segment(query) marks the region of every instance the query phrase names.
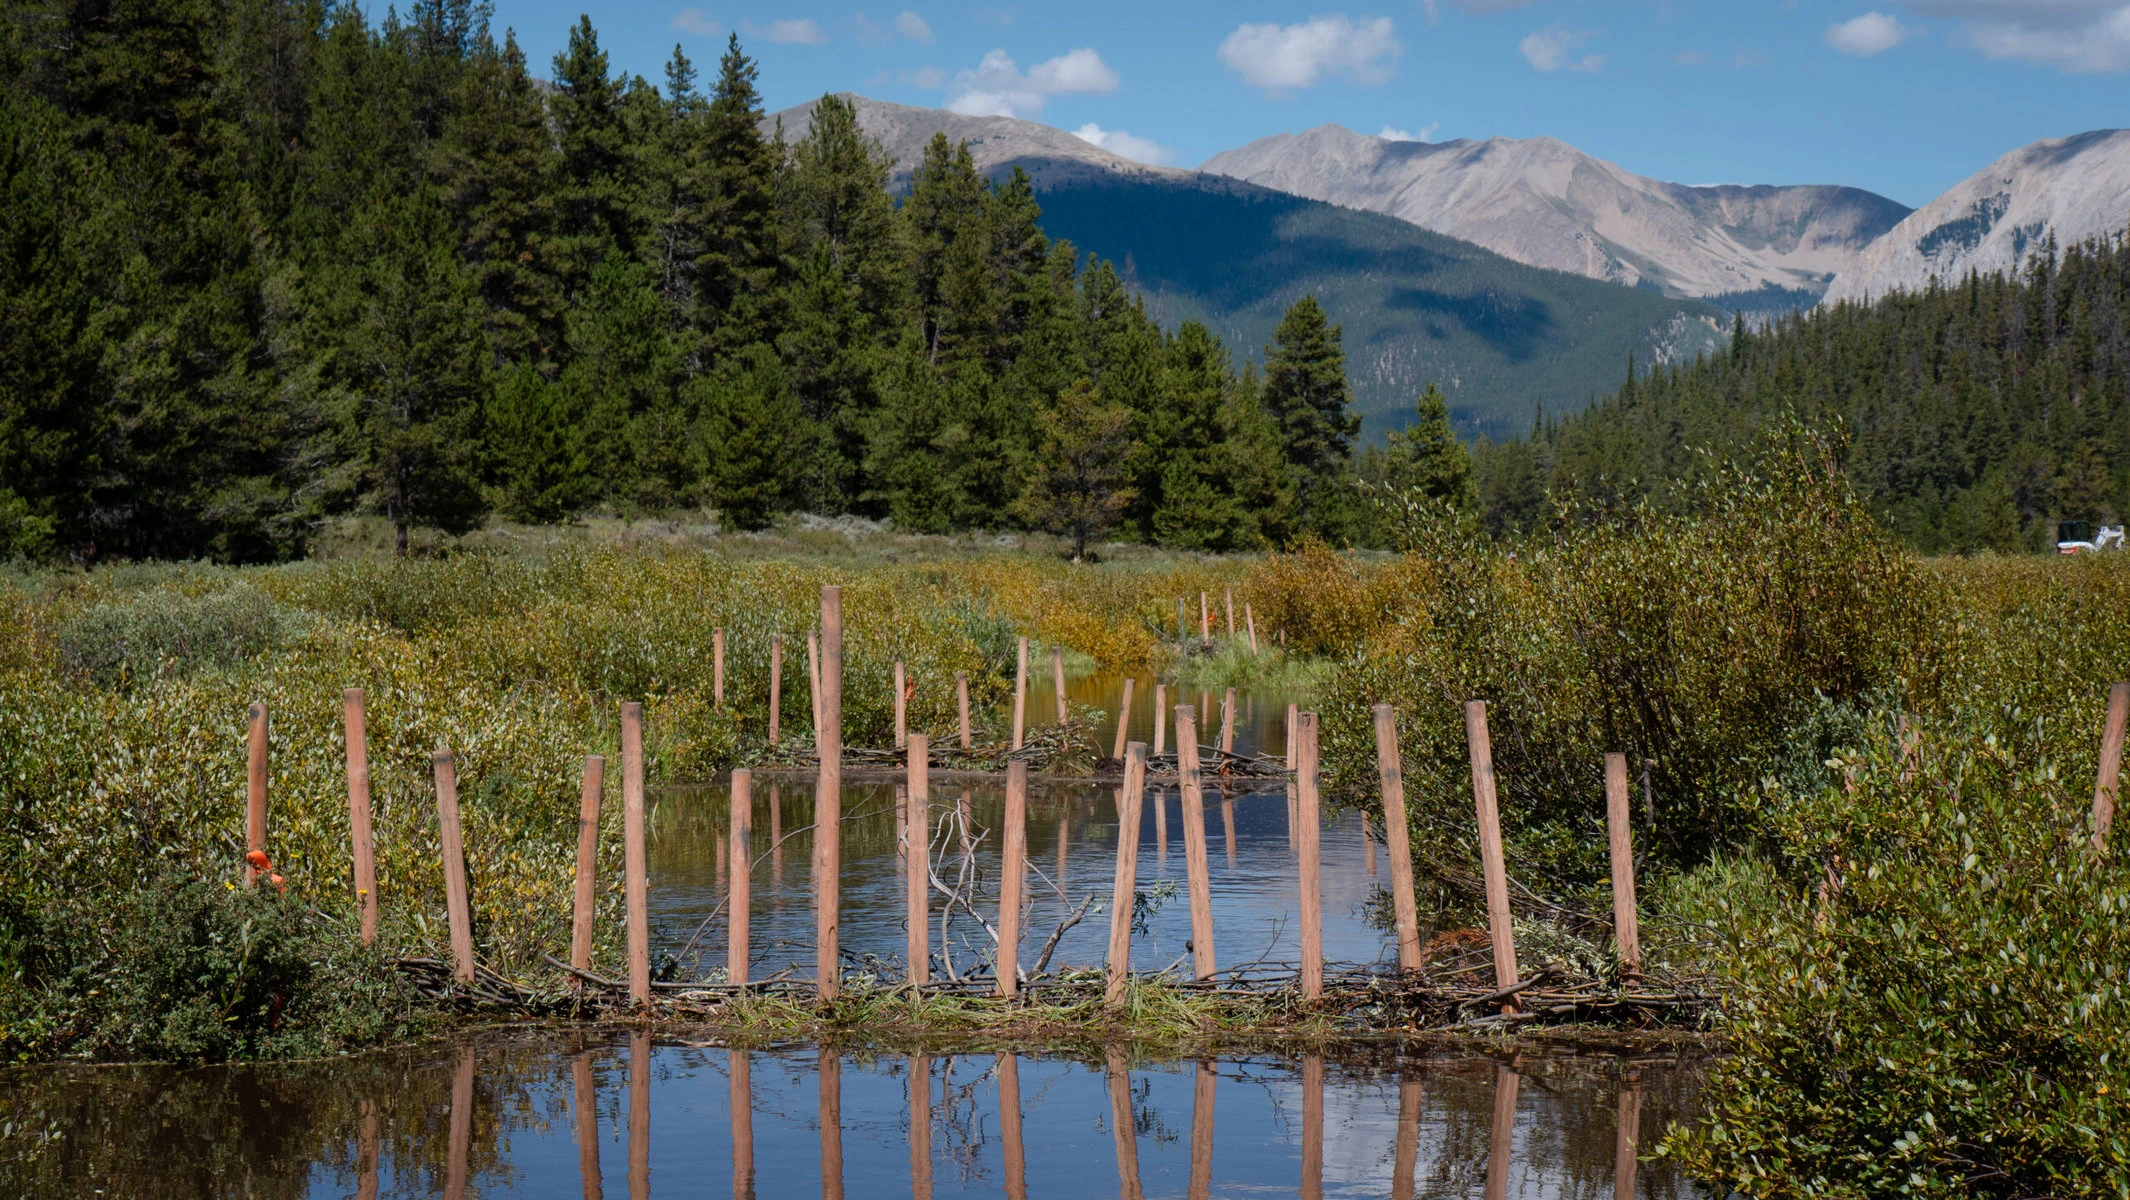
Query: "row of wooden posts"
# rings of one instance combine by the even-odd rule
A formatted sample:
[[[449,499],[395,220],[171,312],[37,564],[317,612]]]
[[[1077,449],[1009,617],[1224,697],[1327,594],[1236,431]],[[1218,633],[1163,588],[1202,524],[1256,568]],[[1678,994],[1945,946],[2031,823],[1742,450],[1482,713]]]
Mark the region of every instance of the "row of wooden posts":
[[[840,965],[842,589],[831,584],[822,589],[815,697],[818,758],[812,864],[816,913],[816,987],[825,1001],[839,994]],[[1302,995],[1314,1001],[1324,993],[1319,856],[1319,719],[1290,705],[1288,763],[1295,773],[1294,841],[1298,869]],[[1511,1008],[1520,985],[1485,701],[1472,700],[1464,708],[1496,981]],[[621,706],[621,737],[627,976],[632,1001],[651,999],[642,707],[632,701]],[[1196,707],[1174,707],[1194,978],[1206,982],[1217,972]],[[1400,971],[1422,967],[1398,734],[1392,705],[1372,709]],[[926,734],[904,732],[908,798],[902,815],[908,870],[906,954],[911,987],[929,983],[929,748]],[[1107,997],[1118,1002],[1128,984],[1140,817],[1147,776],[1147,744],[1131,741],[1123,746],[1124,771],[1107,962]],[[1013,760],[1006,776],[995,986],[1000,997],[1019,993],[1018,946],[1026,858],[1027,763]],[[453,754],[443,749],[433,756],[449,937],[456,978],[473,982],[475,959]],[[363,693],[358,687],[344,694],[353,871],[364,943],[377,937],[377,905]],[[1623,753],[1604,756],[1615,936],[1623,972],[1632,977],[1640,968],[1627,762]],[[590,973],[596,903],[596,862],[605,759],[595,754],[584,762],[573,907],[571,967],[580,979]],[[268,726],[265,705],[253,704],[249,716],[247,822],[247,885],[267,847]],[[2113,815],[2130,697],[2129,681],[2112,688],[2093,807],[2096,845],[2103,845]],[[728,874],[728,990],[748,986],[751,872],[737,868]],[[732,772],[729,838],[733,863],[751,861],[752,771]],[[1022,639],[1015,725],[1018,733],[1025,694],[1027,641]],[[1232,737],[1233,689],[1229,690],[1222,751]],[[1128,683],[1117,739],[1122,742],[1130,703]]]
[[[651,1192],[650,1144],[652,1045],[648,1031],[630,1036],[626,1080],[626,1186],[630,1200],[647,1200]],[[441,1194],[444,1200],[462,1200],[471,1194],[477,1050],[471,1045],[460,1047],[454,1061]],[[1103,1063],[1119,1195],[1127,1200],[1145,1198],[1139,1154],[1141,1105],[1136,1101],[1124,1052],[1112,1047]],[[1326,1116],[1324,1058],[1304,1053],[1299,1064],[1300,1115],[1297,1197],[1321,1200],[1324,1184]],[[1018,1056],[1007,1050],[994,1058],[1002,1187],[1008,1200],[1026,1200],[1028,1177]],[[726,1051],[733,1198],[752,1200],[757,1194],[750,1051]],[[911,1094],[908,1125],[910,1193],[914,1200],[930,1200],[934,1190],[933,1059],[924,1053],[905,1059]],[[827,1052],[818,1059],[816,1126],[823,1199],[845,1195],[841,1057]],[[1190,1200],[1210,1200],[1215,1176],[1215,1111],[1219,1074],[1213,1062],[1199,1061],[1194,1068],[1188,1178],[1184,1195]],[[1489,1200],[1504,1200],[1509,1193],[1520,1073],[1510,1062],[1495,1063],[1486,1179],[1481,1193]],[[602,1196],[600,1104],[589,1051],[571,1057],[573,1128],[584,1197]],[[1398,1080],[1397,1124],[1391,1151],[1390,1200],[1412,1200],[1425,1189],[1418,1166],[1423,1103],[1421,1079],[1405,1075]],[[1617,1092],[1613,1200],[1634,1200],[1639,1162],[1641,1101],[1640,1083],[1629,1073]],[[377,1197],[386,1123],[366,1099],[357,1129],[354,1165],[358,1197]]]

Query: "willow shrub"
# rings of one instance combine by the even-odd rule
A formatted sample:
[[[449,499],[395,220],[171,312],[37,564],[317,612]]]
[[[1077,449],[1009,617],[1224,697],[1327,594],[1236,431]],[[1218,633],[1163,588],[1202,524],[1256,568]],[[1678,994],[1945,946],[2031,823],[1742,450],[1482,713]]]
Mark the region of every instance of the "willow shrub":
[[[1772,784],[1762,795],[1763,817],[1785,885],[1771,902],[1712,897],[1730,989],[1725,1030],[1731,1053],[1714,1069],[1705,1119],[1672,1135],[1662,1149],[1694,1174],[1757,1196],[2120,1196],[2130,1189],[2130,1011],[2123,1002],[2130,969],[2130,859],[2091,851],[2088,812],[2103,703],[2087,689],[2073,717],[2036,721],[2009,707],[1951,724],[1917,721],[1919,754],[1904,762],[1890,719],[1880,719],[1874,736],[1836,758],[1828,787],[1800,794]],[[1828,900],[1820,895],[1830,867],[1839,882]]]

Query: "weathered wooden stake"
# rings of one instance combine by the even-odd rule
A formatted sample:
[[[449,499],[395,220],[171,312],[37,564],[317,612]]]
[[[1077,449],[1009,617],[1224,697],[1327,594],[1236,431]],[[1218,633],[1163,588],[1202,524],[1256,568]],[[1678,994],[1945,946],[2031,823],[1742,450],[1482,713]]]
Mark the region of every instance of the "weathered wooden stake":
[[[808,630],[808,667],[811,710],[814,735],[818,744],[822,722],[820,655],[819,634],[817,630]]]
[[[1220,747],[1224,767],[1226,758],[1232,755],[1237,711],[1236,696],[1236,689],[1231,687],[1226,689],[1222,707],[1222,723]]]
[[[1228,641],[1233,642],[1236,635],[1236,626],[1233,600],[1232,587],[1224,589],[1224,600]]]
[[[1519,982],[1504,856],[1485,702],[1474,700],[1464,705],[1489,915],[1489,931],[1495,965],[1497,988],[1508,988]],[[1514,996],[1504,1003],[1504,1012],[1517,1011]]]
[[[1113,757],[1122,759],[1127,741],[1128,726],[1132,705],[1135,680],[1131,677],[1126,677],[1123,682],[1114,744]]]
[[[1211,645],[1210,628],[1210,611],[1208,594],[1201,590],[1201,635],[1202,645]]]
[[[1195,711],[1187,703],[1174,709],[1179,767],[1182,820],[1185,840],[1195,978],[1205,980],[1215,971],[1215,960],[1202,775],[1199,760]]]
[[[1624,975],[1630,979],[1638,976],[1640,963],[1634,862],[1631,839],[1632,814],[1626,755],[1608,752],[1605,756],[1605,781],[1615,929],[1619,956]]]
[[[246,848],[248,856],[251,852],[266,853],[268,838],[269,736],[269,720],[266,705],[254,702],[248,708],[247,737]],[[251,886],[259,873],[247,858],[243,873],[244,884]]]
[[[366,733],[365,694],[361,687],[344,690],[344,723],[346,734],[347,762],[353,878],[358,900],[361,939],[365,945],[375,945],[378,929],[378,906]]]
[[[1384,826],[1396,925],[1399,966],[1403,972],[1422,968],[1408,823],[1402,778],[1402,759],[1393,706],[1386,704],[1374,706],[1373,711],[1384,814]]]
[[[1011,749],[1018,752],[1023,746],[1025,733],[1028,669],[1028,639],[1022,636],[1018,640],[1017,661],[1013,710],[1013,721]]]
[[[821,653],[820,724],[816,737],[819,759],[815,814],[813,866],[816,909],[817,988],[821,1000],[834,1000],[840,991],[840,919],[843,626],[840,585],[824,585],[821,594]]]
[[[454,975],[459,982],[471,984],[474,979],[474,952],[472,943],[470,906],[455,777],[455,760],[449,749],[435,753],[432,760],[440,826],[440,843],[446,892],[448,934],[453,958]]]
[[[1054,645],[1052,649],[1053,676],[1056,699],[1058,724],[1064,725],[1069,723],[1069,711],[1061,647]]]
[[[1186,1194],[1187,1200],[1210,1200],[1217,1076],[1212,1063],[1202,1060],[1197,1064],[1194,1076],[1190,1171]]]
[[[725,670],[726,632],[724,627],[715,627],[713,634],[713,688],[714,708],[721,711],[725,696]]]
[[[1299,714],[1298,730],[1300,742],[1297,777],[1297,853],[1299,862],[1301,975],[1302,996],[1305,1001],[1320,1000],[1323,992],[1322,904],[1319,849],[1318,742],[1318,715],[1312,711]]]
[[[925,734],[911,734],[907,746],[907,794],[904,835],[906,862],[906,958],[911,986],[920,987],[928,982],[929,950],[929,807],[928,740]]]
[[[596,903],[596,870],[600,811],[603,788],[604,757],[593,755],[585,759],[582,776],[579,826],[573,896],[571,965],[580,972],[590,970],[595,931]],[[583,980],[574,976],[571,981],[572,990],[582,990]]]
[[[972,733],[968,687],[968,677],[966,671],[956,671],[956,677],[960,743],[962,750],[966,753],[972,749]]]
[[[2112,685],[2092,808],[2093,844],[2096,850],[2105,852],[2107,835],[2115,812],[2125,740],[2126,719],[2130,719],[2130,680]]]
[[[1261,654],[1260,648],[1254,622],[1254,613],[1250,605],[1246,601],[1245,610],[1246,624],[1252,655],[1257,656]]]
[[[1022,1135],[1023,1126],[1017,1056],[1011,1053],[997,1055],[1001,1147],[1005,1189],[1008,1200],[1027,1200],[1025,1152]]]
[[[1012,999],[1018,991],[1018,964],[1017,955],[1021,918],[1021,905],[1026,862],[1027,764],[1023,759],[1009,763],[1002,842],[1002,861],[1000,887],[999,942],[995,958],[998,994]]]
[[[749,980],[751,902],[751,858],[752,826],[751,769],[740,768],[733,770],[730,787],[729,828],[731,865],[728,898],[728,952],[727,983],[744,986]]]
[[[907,747],[906,668],[904,661],[896,660],[893,669],[893,687],[894,691],[893,706],[895,717],[895,748],[899,750]]]
[[[1297,732],[1298,705],[1290,702],[1287,706],[1285,726],[1285,755],[1284,766],[1289,771],[1295,770],[1297,763],[1295,748]]]
[[[1123,1000],[1130,970],[1130,937],[1136,890],[1136,866],[1145,780],[1146,748],[1144,743],[1129,743],[1125,763],[1125,776],[1119,802],[1117,854],[1107,962],[1106,1002],[1114,1006]]]
[[[1237,850],[1236,827],[1233,797],[1224,783],[1221,792],[1221,806],[1225,843],[1227,865],[1232,868],[1236,865]]]
[[[634,701],[621,705],[621,740],[623,764],[624,853],[626,922],[625,928],[628,980],[632,1004],[648,1005],[652,997],[648,946],[647,861],[645,837],[645,794],[642,705]]]
[[[1166,683],[1157,682],[1155,686],[1153,714],[1153,755],[1157,757],[1164,753],[1168,711],[1166,704]]]
[[[768,745],[778,746],[781,709],[783,641],[781,633],[771,637],[768,730]]]

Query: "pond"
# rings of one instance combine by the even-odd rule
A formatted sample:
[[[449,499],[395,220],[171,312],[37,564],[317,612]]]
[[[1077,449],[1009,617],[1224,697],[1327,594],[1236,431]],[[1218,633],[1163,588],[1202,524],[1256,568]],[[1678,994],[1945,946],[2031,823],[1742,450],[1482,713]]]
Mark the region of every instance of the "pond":
[[[1700,1066],[1691,1060],[1582,1057],[1419,1056],[1381,1048],[1326,1058],[1226,1057],[1158,1063],[1095,1047],[1073,1055],[1026,1053],[837,1054],[804,1047],[747,1053],[638,1034],[558,1033],[510,1035],[316,1064],[204,1068],[52,1068],[0,1074],[0,1194],[46,1197],[562,1198],[677,1196],[790,1197],[1453,1197],[1674,1198],[1698,1193],[1665,1164],[1635,1162],[1670,1122],[1694,1113]]]

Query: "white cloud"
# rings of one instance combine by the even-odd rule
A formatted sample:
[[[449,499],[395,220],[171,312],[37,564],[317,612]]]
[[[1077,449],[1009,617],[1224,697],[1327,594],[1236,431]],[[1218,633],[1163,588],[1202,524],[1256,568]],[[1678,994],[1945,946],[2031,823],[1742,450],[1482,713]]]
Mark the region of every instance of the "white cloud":
[[[1440,127],[1440,121],[1426,125],[1416,133],[1386,124],[1377,136],[1384,140],[1399,142],[1430,142]]]
[[[1094,123],[1088,123],[1073,131],[1074,135],[1094,145],[1126,158],[1153,165],[1167,165],[1174,161],[1174,152],[1150,139],[1139,137],[1120,130],[1106,130]]]
[[[1824,34],[1826,44],[1842,54],[1857,57],[1871,57],[1898,46],[1912,32],[1890,16],[1873,10],[1844,22],[1829,25]]]
[[[928,44],[934,42],[934,36],[928,24],[920,15],[910,10],[904,10],[895,19],[895,29],[903,38]]]
[[[1253,86],[1277,93],[1316,86],[1327,75],[1339,75],[1359,84],[1373,86],[1385,82],[1402,50],[1389,17],[1359,21],[1338,14],[1288,26],[1269,24],[1242,24],[1227,36],[1218,47],[1219,60]]]
[[[816,45],[825,43],[828,39],[817,21],[811,18],[797,19],[784,19],[771,22],[765,26],[758,25],[751,21],[743,21],[743,29],[751,35],[762,37],[774,43]]]
[[[1038,64],[1023,75],[1002,48],[988,52],[975,70],[960,72],[954,80],[955,94],[946,107],[962,115],[989,115],[1032,118],[1040,114],[1049,95],[1114,92],[1120,79],[1091,48],[1080,48]]]
[[[1602,67],[1603,56],[1593,54],[1575,58],[1574,50],[1593,35],[1594,31],[1573,31],[1556,24],[1533,32],[1519,42],[1519,50],[1531,66],[1540,71],[1547,72],[1564,69],[1573,71],[1596,72]]]
[[[687,7],[680,10],[671,20],[670,27],[675,30],[705,37],[713,37],[723,31],[718,23],[703,10],[695,7]]]
[[[2120,0],[1903,0],[1902,7],[1914,15],[1955,19],[1963,23],[1959,38],[1991,59],[2023,61],[2071,72],[2089,73],[2130,71],[2130,4]]]

